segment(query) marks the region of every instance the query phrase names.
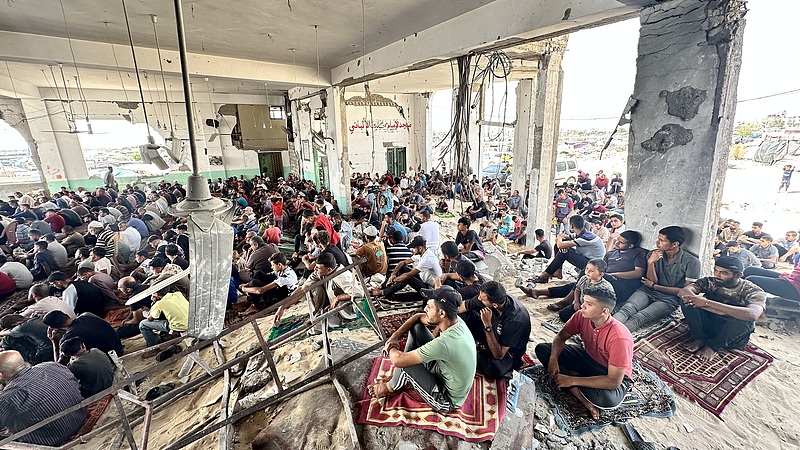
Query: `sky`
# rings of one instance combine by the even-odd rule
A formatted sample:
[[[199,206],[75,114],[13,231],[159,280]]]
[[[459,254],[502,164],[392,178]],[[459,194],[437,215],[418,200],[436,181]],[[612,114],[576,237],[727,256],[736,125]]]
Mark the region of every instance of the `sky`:
[[[632,20],[581,31],[570,35],[567,50],[562,65],[564,72],[561,130],[597,128],[611,132],[632,92],[635,77],[639,19]],[[786,111],[788,115],[800,115],[800,60],[798,56],[797,19],[800,15],[800,0],[751,0],[746,18],[742,63],[739,79],[736,122],[745,122]],[[440,91],[432,97],[433,130],[441,132],[450,128],[450,91]],[[0,148],[27,148],[25,141],[15,132],[9,133],[7,124],[0,120]],[[126,146],[139,142],[142,134],[127,127],[121,140]],[[514,85],[509,83],[511,95],[506,107],[508,121],[514,120],[515,106],[513,93]],[[99,145],[112,139],[109,135],[97,135],[93,140]],[[499,118],[503,103],[496,97],[494,118]],[[496,90],[498,98],[504,90],[499,87]],[[798,91],[791,94],[774,95],[793,90]],[[92,127],[98,132],[101,126]]]
[[[584,129],[597,128],[611,132],[633,90],[636,68],[639,22],[637,18],[622,22],[577,32],[570,35],[567,49],[562,65],[564,72],[561,129]],[[742,65],[739,76],[736,121],[745,122],[786,111],[788,115],[800,115],[800,59],[798,55],[797,19],[800,15],[800,0],[751,0],[748,5],[743,46]],[[449,127],[449,92],[439,92],[432,99],[434,131],[446,131]],[[757,100],[748,100],[793,90],[799,92]]]

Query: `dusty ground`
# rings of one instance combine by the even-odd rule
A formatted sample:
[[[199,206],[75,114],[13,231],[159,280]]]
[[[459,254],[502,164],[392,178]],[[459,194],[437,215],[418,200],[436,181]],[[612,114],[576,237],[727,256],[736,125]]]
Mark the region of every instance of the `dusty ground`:
[[[645,439],[659,443],[659,449],[672,444],[682,449],[795,449],[800,447],[800,403],[796,399],[795,380],[800,379],[800,336],[797,323],[772,320],[768,327],[758,327],[751,341],[775,357],[775,363],[742,391],[726,408],[720,420],[685,398],[677,395],[678,411],[669,419],[637,418],[632,422]],[[260,442],[261,448],[349,448],[349,434],[342,407],[334,390],[328,385],[248,417],[237,424],[234,449],[249,449],[259,433],[267,428],[278,440]],[[737,218],[745,227],[754,220],[765,222],[765,231],[777,236],[789,229],[797,229],[800,211],[795,206],[800,198],[800,187],[796,186],[787,193],[776,194],[781,168],[760,166],[749,161],[734,161],[728,171],[721,216]],[[219,412],[222,381],[221,377],[156,414],[153,421],[150,448],[163,448]],[[288,344],[276,353],[282,356],[278,366],[282,373],[292,372],[302,378],[320,362],[321,351],[312,349],[312,338],[298,343]],[[529,345],[530,355],[537,343],[552,340],[554,334],[539,324],[554,314],[545,310],[548,299],[532,300],[511,286],[510,291],[521,297],[531,313],[533,328]],[[629,448],[621,432],[611,426],[598,433],[589,433],[569,440],[578,448]],[[247,349],[255,340],[252,329],[246,328],[224,338],[225,356],[230,359],[240,350]],[[177,382],[178,363],[162,373],[148,378],[141,386],[142,393],[163,382]],[[110,448],[114,434],[109,433],[77,447],[81,449]],[[219,448],[215,433],[189,447],[196,449]],[[489,445],[467,445],[439,440],[434,448],[487,448]],[[358,341],[374,342],[365,329],[347,333],[345,337]],[[146,367],[151,361],[134,360],[127,367],[133,373]],[[143,346],[140,337],[126,341],[126,351],[133,351]],[[386,438],[382,447],[370,438],[368,442],[361,441],[365,448],[393,448],[385,446],[393,440]],[[278,431],[273,424],[285,423],[288,416],[290,424],[310,420],[301,427],[284,426]],[[110,406],[101,424],[117,417],[116,409]],[[202,355],[214,365],[213,353],[209,350]],[[269,318],[262,320],[264,333],[269,333]],[[296,362],[289,363],[291,356],[299,352],[302,357]],[[358,361],[351,370],[360,370],[367,363]],[[192,377],[198,375],[202,369],[195,367]],[[138,426],[133,433],[139,437],[142,430]],[[513,286],[513,280],[506,279],[504,285]],[[538,407],[547,407],[540,398]],[[272,381],[264,390],[274,386]]]

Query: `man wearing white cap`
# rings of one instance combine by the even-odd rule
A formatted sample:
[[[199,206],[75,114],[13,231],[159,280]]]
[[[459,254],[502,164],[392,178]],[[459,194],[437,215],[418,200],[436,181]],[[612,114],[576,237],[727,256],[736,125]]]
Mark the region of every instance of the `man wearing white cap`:
[[[376,240],[378,231],[375,227],[370,225],[364,229],[364,235],[365,243],[356,250],[350,253],[351,256],[359,256],[366,259],[366,264],[362,267],[363,275],[369,277],[379,273],[385,275],[387,268],[387,260],[385,248],[383,242]]]

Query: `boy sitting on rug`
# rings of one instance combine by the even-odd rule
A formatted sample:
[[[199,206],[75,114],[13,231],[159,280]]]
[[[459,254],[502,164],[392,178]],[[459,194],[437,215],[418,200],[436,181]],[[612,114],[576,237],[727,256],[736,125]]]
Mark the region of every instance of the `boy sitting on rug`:
[[[764,291],[752,282],[742,279],[744,269],[741,261],[735,257],[723,257],[716,260],[713,277],[705,277],[682,289],[678,295],[683,301],[681,308],[694,340],[687,346],[687,350],[696,354],[703,360],[710,360],[723,348],[735,349],[744,347],[748,343],[750,335],[755,329],[755,322],[765,309],[766,295]]]
[[[615,298],[605,290],[594,285],[589,285],[583,290],[584,300],[579,313],[572,316],[555,338],[552,344],[544,343],[536,345],[535,352],[538,359],[548,371],[550,377],[557,387],[569,390],[589,411],[593,419],[599,419],[599,409],[612,409],[619,406],[632,386],[632,373],[633,339],[627,328],[611,316],[611,312],[615,306]],[[584,346],[566,345],[566,341],[575,334],[580,334]]]
[[[433,291],[423,290],[424,294],[431,295],[425,307],[425,312],[410,317],[387,341],[384,348],[384,354],[389,357],[395,369],[391,380],[379,379],[369,387],[370,395],[376,398],[393,396],[406,387],[411,387],[434,409],[439,412],[448,412],[461,407],[469,392],[475,376],[477,360],[475,343],[468,327],[459,317],[457,313],[462,301],[461,296],[451,286],[443,286]],[[404,352],[399,349],[399,341],[405,332],[409,333]],[[426,326],[435,326],[436,338]]]

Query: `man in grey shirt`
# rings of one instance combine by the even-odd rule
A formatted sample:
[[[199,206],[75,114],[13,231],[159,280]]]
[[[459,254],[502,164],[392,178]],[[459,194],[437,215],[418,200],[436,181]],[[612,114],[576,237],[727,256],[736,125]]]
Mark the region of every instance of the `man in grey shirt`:
[[[585,219],[579,215],[569,216],[569,225],[570,235],[563,233],[558,234],[555,246],[557,250],[553,259],[544,272],[535,279],[536,283],[547,283],[551,277],[560,278],[562,266],[565,261],[569,262],[582,272],[590,259],[603,258],[606,252],[605,245],[598,236],[585,229]]]
[[[763,234],[758,243],[751,246],[750,250],[760,261],[763,268],[768,269],[772,269],[776,267],[776,264],[779,253],[776,247],[772,245],[773,239],[770,235]]]
[[[728,255],[739,259],[742,263],[744,268],[751,267],[761,267],[762,265],[761,261],[750,251],[741,247],[742,244],[737,241],[732,241],[727,244]]]
[[[685,231],[679,226],[670,226],[660,229],[656,243],[656,249],[651,251],[648,256],[646,274],[642,279],[643,286],[633,293],[628,300],[613,317],[622,323],[631,331],[636,330],[647,324],[654,322],[669,315],[681,305],[681,300],[677,295],[679,291],[699,278],[701,267],[700,261],[694,256],[684,251],[681,246],[685,239]]]

